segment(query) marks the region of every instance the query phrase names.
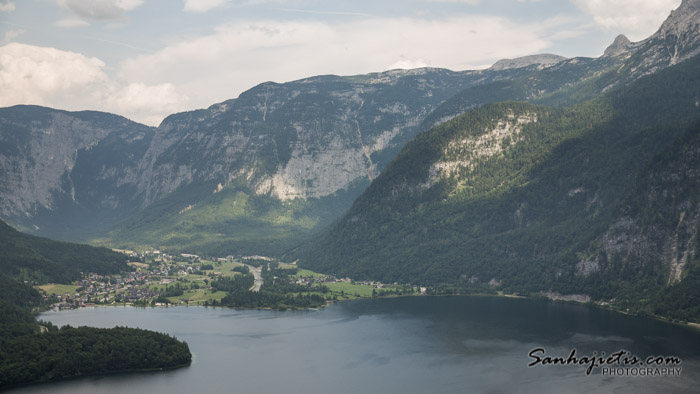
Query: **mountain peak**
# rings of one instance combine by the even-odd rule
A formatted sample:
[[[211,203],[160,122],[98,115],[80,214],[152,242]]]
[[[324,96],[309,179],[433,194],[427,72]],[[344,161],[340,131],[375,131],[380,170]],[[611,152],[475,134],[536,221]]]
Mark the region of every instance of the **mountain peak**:
[[[700,53],[700,0],[683,0],[680,6],[671,12],[669,16],[663,23],[659,30],[652,36],[652,40],[656,39],[659,43],[670,56],[670,64],[674,64]]]
[[[700,0],[683,0],[679,7],[671,12],[656,33],[647,39],[631,45],[639,47],[628,66],[630,77],[634,79],[650,74],[667,67],[677,64],[700,54]]]
[[[564,57],[552,54],[539,54],[535,55],[526,56],[513,59],[503,59],[498,61],[490,67],[490,70],[503,70],[527,67],[529,66],[536,65],[542,68],[551,66],[567,59]]]
[[[700,0],[683,0],[680,6],[671,12],[669,16],[662,25],[657,34],[665,35],[672,34],[678,36],[685,34],[698,36],[700,25]]]
[[[612,44],[605,49],[603,56],[610,57],[617,56],[629,52],[634,46],[632,42],[623,34],[619,34],[615,39]]]

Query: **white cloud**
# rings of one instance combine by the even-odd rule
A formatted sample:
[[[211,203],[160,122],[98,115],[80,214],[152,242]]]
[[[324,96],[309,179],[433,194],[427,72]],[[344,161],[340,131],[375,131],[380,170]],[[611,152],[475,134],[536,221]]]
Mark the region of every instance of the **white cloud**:
[[[188,100],[186,97],[178,93],[174,85],[167,83],[151,86],[141,83],[131,83],[116,91],[107,98],[108,109],[119,114],[128,114],[131,119],[138,119],[140,122],[151,125],[157,125],[162,121],[165,116],[180,111],[184,110]]]
[[[153,85],[171,82],[190,98],[191,105],[203,107],[231,98],[259,83],[270,80],[283,82],[321,74],[351,75],[396,68],[428,65],[456,69],[470,69],[475,65],[489,65],[502,58],[510,58],[541,52],[550,46],[550,42],[540,37],[548,34],[549,22],[539,22],[528,25],[515,23],[504,18],[483,16],[464,16],[441,20],[426,20],[410,18],[372,18],[332,24],[316,21],[273,21],[241,22],[218,27],[213,34],[173,44],[153,54],[131,58],[122,63],[118,77],[124,80],[137,80]]]
[[[19,29],[21,30],[10,30],[6,32],[5,31],[4,39],[4,43],[8,43],[12,41],[17,37],[24,33],[24,30]]]
[[[387,69],[391,70],[394,69],[413,69],[418,68],[429,67],[431,63],[429,63],[424,60],[419,58],[417,59],[412,59],[402,58],[402,59],[388,66]]]
[[[201,13],[209,11],[209,10],[223,6],[229,1],[227,0],[185,0],[185,4],[183,10],[188,12]]]
[[[12,1],[10,1],[6,3],[0,3],[0,12],[10,12],[15,10],[16,8],[16,4]]]
[[[134,9],[142,5],[143,4],[143,0],[116,0],[116,5],[120,8],[127,11]]]
[[[87,26],[91,25],[90,24],[82,19],[73,17],[74,18],[69,18],[58,20],[52,23],[55,27],[69,28]]]
[[[69,93],[66,102],[90,92],[91,88],[103,84],[106,80],[106,75],[102,72],[103,62],[95,58],[89,58],[77,53],[61,51],[51,48],[39,47],[15,43],[11,43],[0,48],[0,85],[4,93],[0,98],[0,106],[5,106],[21,103],[32,103],[42,105],[49,104],[56,94]]]
[[[596,24],[608,30],[625,34],[633,41],[644,39],[654,33],[665,19],[669,16],[671,10],[677,8],[682,0],[646,0],[642,1],[636,0],[569,0],[583,11],[591,15]]]
[[[172,84],[147,84],[110,78],[104,71],[105,65],[101,60],[76,53],[50,48],[14,43],[0,47],[0,89],[3,93],[0,97],[0,107],[22,104],[35,104],[70,110],[81,110],[90,109],[117,113],[132,119],[154,125],[169,114],[186,109],[187,98],[178,92]]]
[[[57,49],[11,43],[0,48],[0,106],[20,104],[36,104],[71,110],[91,109],[116,113],[152,125],[173,112],[205,107],[232,98],[262,82],[269,81],[283,82],[323,74],[351,75],[397,68],[442,67],[457,70],[482,68],[502,58],[513,58],[547,51],[556,32],[566,21],[556,18],[527,23],[517,23],[503,17],[466,15],[444,19],[398,18],[352,18],[336,23],[313,20],[281,21],[274,20],[240,21],[216,27],[209,34],[176,42],[154,53],[131,57],[118,64],[105,65],[100,59]],[[84,20],[69,19],[63,23],[84,24]],[[136,6],[133,2],[123,6]]]
[[[58,4],[70,10],[81,19],[85,21],[108,21],[124,18],[124,11],[129,11],[143,4],[143,0],[57,0]],[[79,25],[73,22],[76,18],[68,18],[53,24],[60,27],[73,27]]]

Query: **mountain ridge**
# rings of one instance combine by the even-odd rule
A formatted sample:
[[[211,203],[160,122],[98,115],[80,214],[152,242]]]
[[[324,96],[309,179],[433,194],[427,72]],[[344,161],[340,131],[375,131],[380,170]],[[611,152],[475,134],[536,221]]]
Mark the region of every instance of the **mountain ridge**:
[[[548,105],[573,105],[667,67],[675,59],[679,63],[697,50],[694,15],[697,3],[685,1],[653,36],[637,44],[619,37],[600,58],[574,58],[562,60],[553,55],[546,67],[530,58],[516,68],[478,70],[458,72],[436,68],[397,70],[350,76],[321,75],[281,84],[268,81],[252,88],[235,98],[202,109],[169,115],[157,129],[135,124],[111,124],[96,113],[86,121],[71,113],[60,112],[61,121],[27,119],[16,131],[17,126],[0,115],[0,140],[33,133],[35,141],[48,141],[47,137],[79,135],[88,139],[84,143],[57,144],[53,155],[49,144],[34,151],[29,143],[22,152],[7,150],[0,158],[9,186],[0,190],[0,216],[24,230],[66,240],[88,240],[104,245],[156,247],[228,253],[247,250],[261,238],[285,237],[287,247],[302,240],[293,234],[311,234],[338,217],[412,137],[470,110],[492,102],[519,100]],[[688,26],[691,32],[680,38],[676,36]],[[674,59],[666,48],[672,44],[676,50]],[[254,229],[252,238],[243,236],[247,229]],[[78,134],[73,124],[80,124],[83,131]],[[272,253],[283,252],[274,247]]]

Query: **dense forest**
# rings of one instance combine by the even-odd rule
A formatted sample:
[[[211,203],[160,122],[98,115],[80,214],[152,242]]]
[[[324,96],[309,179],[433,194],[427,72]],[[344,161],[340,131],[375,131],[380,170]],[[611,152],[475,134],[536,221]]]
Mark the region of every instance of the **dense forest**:
[[[129,269],[126,256],[108,249],[72,243],[55,241],[18,232],[4,222],[0,220],[0,272],[14,279],[39,283],[49,282],[62,283],[68,283],[79,278],[81,272],[94,272],[104,274],[118,273]]]
[[[700,319],[693,301],[698,299],[700,288],[692,286],[695,276],[700,183],[697,175],[698,161],[700,58],[695,58],[572,107],[547,107],[515,102],[498,103],[475,109],[414,138],[359,198],[348,213],[316,240],[286,255],[308,269],[361,279],[429,285],[452,293],[487,286],[495,290],[525,294],[548,292],[583,294],[624,309],[688,320]],[[669,280],[671,260],[684,264],[678,280]]]
[[[49,323],[37,323],[26,308],[20,307],[6,300],[0,299],[0,389],[20,384],[52,381],[67,378],[120,372],[175,368],[191,364],[191,354],[187,344],[167,335],[147,330],[119,327],[108,329],[85,327],[74,328],[69,326],[58,328]]]
[[[210,304],[240,308],[267,308],[281,310],[319,307],[324,305],[328,302],[323,296],[316,294],[302,294],[302,292],[308,292],[308,288],[290,283],[286,280],[278,279],[294,274],[297,270],[289,269],[268,269],[264,267],[262,273],[264,283],[259,292],[249,291],[255,281],[252,274],[237,275],[231,278],[221,278],[211,283],[213,288],[229,293],[219,302],[214,302]]]

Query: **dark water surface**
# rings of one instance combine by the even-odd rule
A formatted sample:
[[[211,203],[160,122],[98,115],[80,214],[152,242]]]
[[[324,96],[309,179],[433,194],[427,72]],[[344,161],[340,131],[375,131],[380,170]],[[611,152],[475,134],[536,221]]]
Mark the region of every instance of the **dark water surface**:
[[[340,302],[319,311],[289,311],[285,312],[194,307],[152,308],[113,307],[44,313],[39,317],[59,325],[111,327],[115,325],[144,328],[168,333],[188,343],[194,356],[192,365],[178,370],[154,373],[137,373],[80,379],[16,389],[13,393],[307,393],[560,393],[605,392],[639,393],[654,392],[692,392],[700,387],[700,331],[689,328],[579,305],[518,299],[455,296],[451,297],[412,297]],[[680,376],[653,377],[625,376],[603,376],[601,367],[586,376],[585,366],[527,366],[532,360],[527,353],[538,347],[544,348],[547,355],[567,358],[574,347],[578,356],[590,356],[595,352],[609,354],[623,349],[643,358],[651,355],[676,356],[682,360]]]

